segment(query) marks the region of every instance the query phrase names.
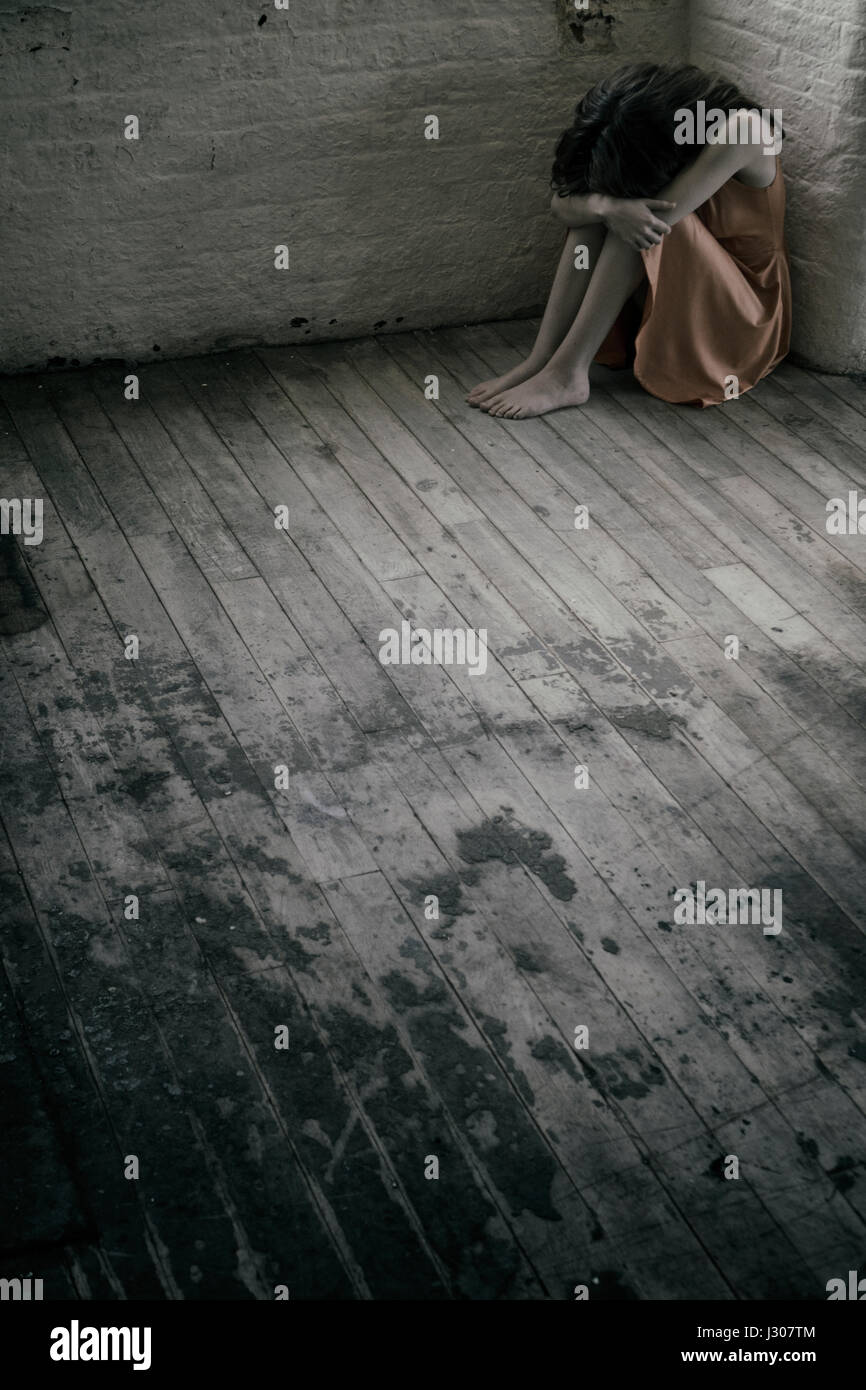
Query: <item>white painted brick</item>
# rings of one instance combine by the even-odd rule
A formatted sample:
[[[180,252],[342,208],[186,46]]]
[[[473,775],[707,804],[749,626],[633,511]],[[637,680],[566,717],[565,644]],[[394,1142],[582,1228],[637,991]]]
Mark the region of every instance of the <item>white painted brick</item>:
[[[203,351],[230,341],[288,341],[368,333],[379,320],[408,327],[506,315],[541,303],[561,236],[549,215],[547,181],[554,143],[580,93],[606,70],[656,47],[665,56],[684,57],[684,0],[620,0],[611,30],[578,45],[562,20],[563,0],[293,0],[288,14],[231,0],[59,0],[56,12],[23,7],[0,20],[0,88],[9,140],[0,195],[6,218],[4,269],[18,292],[4,324],[0,358],[6,368],[42,365],[50,358],[87,360],[97,355],[164,356]],[[283,274],[272,269],[273,246],[289,243],[293,268]],[[443,132],[439,144],[423,140],[423,116],[437,113]],[[139,115],[143,140],[122,140],[122,117]]]
[[[786,137],[783,158],[788,198],[787,231],[791,257],[795,307],[792,349],[800,358],[831,371],[866,371],[866,248],[862,234],[866,175],[866,84],[864,80],[866,17],[861,0],[824,0],[820,3],[754,3],[748,0],[696,0],[690,11],[690,48],[694,62],[710,66],[724,52],[726,71],[766,105],[782,106]],[[778,56],[773,64],[767,60],[771,52]]]
[[[827,6],[824,24],[812,4],[695,0],[688,29],[685,0],[625,0],[592,6],[589,20],[561,0],[295,0],[288,14],[234,0],[57,0],[57,8],[26,6],[0,14],[0,116],[9,140],[0,167],[5,271],[17,294],[3,326],[0,360],[6,369],[99,356],[171,356],[246,342],[285,342],[369,334],[380,319],[391,329],[503,317],[541,305],[561,237],[547,210],[551,150],[580,93],[607,70],[637,59],[692,60],[725,68],[770,104],[783,106],[791,137],[785,155],[797,297],[796,345],[801,354],[833,369],[864,366],[864,307],[850,289],[862,216],[864,28],[858,0]],[[144,138],[136,143],[122,139],[122,118],[138,114]],[[292,270],[272,270],[273,246],[290,244]],[[423,140],[423,116],[439,115],[442,139]],[[566,22],[570,16],[584,31],[581,45]]]

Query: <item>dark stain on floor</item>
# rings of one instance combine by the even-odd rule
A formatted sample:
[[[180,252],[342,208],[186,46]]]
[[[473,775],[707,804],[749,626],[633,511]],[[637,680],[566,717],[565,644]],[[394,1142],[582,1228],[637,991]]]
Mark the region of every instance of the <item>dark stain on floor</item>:
[[[801,1132],[796,1135],[797,1143],[801,1150],[808,1158],[817,1162],[819,1154],[818,1143]]]
[[[582,734],[594,732],[594,725],[589,721],[578,716],[569,716],[555,722],[561,725],[569,734]]]
[[[457,832],[459,853],[466,862],[474,864],[497,860],[509,864],[520,863],[543,882],[553,896],[562,901],[570,901],[576,893],[576,886],[566,872],[565,859],[557,853],[551,853],[552,839],[546,832],[527,829],[518,825],[507,815],[498,815],[484,821],[477,829]]]
[[[535,1102],[535,1095],[529,1083],[512,1056],[512,1046],[508,1038],[508,1027],[503,1021],[490,1015],[478,1012],[478,1020],[485,1035],[490,1041],[497,1056],[510,1075],[515,1086],[526,1103],[531,1107]]]
[[[423,909],[427,896],[434,895],[438,898],[438,920],[440,928],[450,927],[459,915],[472,915],[473,910],[464,903],[462,897],[462,884],[459,876],[452,870],[422,878],[403,879],[402,882],[408,893],[411,901]]]
[[[330,941],[330,925],[326,922],[321,921],[316,923],[314,927],[299,927],[299,933],[311,940],[327,945]]]
[[[684,722],[676,717],[669,716],[655,704],[637,707],[629,706],[603,710],[606,717],[618,728],[642,733],[653,738],[666,740],[671,737],[672,725]]]
[[[304,949],[299,941],[286,938],[281,942],[281,949],[286,961],[290,968],[306,972],[315,964],[316,957]]]
[[[512,953],[514,961],[518,968],[527,973],[542,973],[545,968],[531,952],[519,946],[514,948]]]
[[[665,1085],[665,1076],[661,1066],[642,1057],[636,1048],[623,1048],[618,1052],[605,1055],[595,1055],[592,1063],[581,1057],[582,1064],[594,1086],[603,1095],[608,1095],[618,1100],[643,1098],[650,1094],[650,1086]]]
[[[267,854],[258,846],[247,844],[244,848],[244,860],[259,870],[264,873],[272,873],[284,878],[286,882],[297,885],[303,882],[303,876],[290,869],[288,861]]]
[[[135,774],[131,772],[123,775],[123,789],[137,804],[142,804],[155,792],[163,788],[164,784],[171,779],[172,771],[159,771],[145,770]]]
[[[843,1156],[838,1158],[833,1169],[829,1170],[828,1174],[836,1189],[841,1193],[850,1190],[855,1184],[855,1178],[854,1171],[857,1167],[857,1161],[849,1156]]]
[[[563,1042],[552,1035],[547,1034],[531,1046],[531,1053],[536,1059],[565,1071],[575,1080],[582,1079],[569,1050]]]
[[[499,1190],[506,1196],[512,1213],[528,1210],[544,1220],[561,1221],[550,1197],[556,1166],[552,1154],[525,1118],[525,1113],[512,1102],[510,1089],[487,1048],[472,1043],[464,1034],[467,1022],[453,1004],[451,994],[442,980],[430,975],[422,986],[393,970],[380,980],[392,1008],[402,1017],[414,1046],[460,1128],[483,1150],[485,1164]]]
[[[718,1155],[710,1164],[706,1171],[708,1176],[711,1176],[721,1181],[725,1181],[725,1159],[723,1155]]]
[[[454,1274],[454,1281],[463,1297],[489,1297],[492,1288],[505,1297],[520,1268],[516,1248],[493,1229],[493,1208],[475,1180],[467,1159],[453,1140],[434,1095],[421,1086],[410,1056],[393,1024],[379,1029],[371,1021],[336,1007],[323,1020],[336,1061],[351,1077],[368,1115],[395,1153],[438,1153],[444,1157],[442,1183],[448,1185],[449,1201],[441,1202],[438,1182],[414,1182],[413,1199],[423,1215],[425,1232]],[[405,1256],[391,1255],[395,1270],[402,1268]],[[317,1097],[308,1113],[317,1118],[320,1104]]]

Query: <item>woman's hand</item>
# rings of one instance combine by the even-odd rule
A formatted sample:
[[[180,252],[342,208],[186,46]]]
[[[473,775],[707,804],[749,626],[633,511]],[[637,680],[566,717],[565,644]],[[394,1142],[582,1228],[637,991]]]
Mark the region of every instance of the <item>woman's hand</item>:
[[[635,249],[644,250],[660,243],[662,239],[671,229],[669,224],[655,215],[655,211],[672,210],[677,204],[659,199],[622,199],[610,198],[605,201],[602,219],[608,230]]]

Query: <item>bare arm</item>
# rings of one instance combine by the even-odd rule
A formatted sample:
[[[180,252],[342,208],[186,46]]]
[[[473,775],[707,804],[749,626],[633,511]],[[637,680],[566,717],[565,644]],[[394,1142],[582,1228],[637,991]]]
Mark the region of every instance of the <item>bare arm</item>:
[[[551,202],[552,211],[565,226],[579,226],[593,221],[602,222],[616,235],[637,249],[644,249],[659,242],[670,227],[700,206],[734,175],[744,168],[755,165],[756,154],[755,145],[740,140],[737,122],[728,120],[728,143],[706,146],[692,163],[678,174],[654,199],[620,199],[598,194],[561,198],[555,193]]]
[[[775,165],[775,154],[765,150],[762,158],[754,142],[744,139],[735,112],[728,119],[726,131],[727,142],[723,144],[707,144],[691,164],[684,169],[658,194],[659,198],[673,203],[674,207],[670,212],[664,211],[659,215],[671,226],[703,204],[731,178],[745,168],[763,165]]]
[[[690,166],[681,171],[659,194],[659,198],[675,204],[673,210],[660,212],[659,216],[672,226],[704,203],[733,176],[748,165],[755,164],[755,146],[733,142],[727,144],[707,145]]]
[[[551,210],[564,226],[574,227],[604,222],[607,204],[611,201],[604,195],[598,194],[561,196],[555,192],[551,200]]]
[[[621,199],[601,194],[561,197],[555,193],[550,203],[553,213],[563,225],[571,228],[583,226],[593,222],[602,223],[615,235],[637,249],[644,249],[659,242],[670,230],[668,223],[660,220],[660,211],[673,209],[672,203],[655,199]]]

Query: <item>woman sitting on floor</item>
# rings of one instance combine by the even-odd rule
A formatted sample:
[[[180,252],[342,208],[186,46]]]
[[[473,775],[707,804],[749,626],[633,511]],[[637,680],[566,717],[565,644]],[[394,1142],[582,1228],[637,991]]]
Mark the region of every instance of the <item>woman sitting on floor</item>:
[[[589,395],[588,370],[593,360],[615,368],[631,364],[642,387],[666,401],[701,406],[714,405],[750,389],[786,356],[790,341],[791,291],[783,227],[785,192],[778,151],[783,133],[778,123],[732,84],[692,66],[673,69],[645,64],[626,67],[591,89],[577,105],[574,122],[558,141],[553,169],[552,211],[569,230],[536,341],[527,360],[501,377],[477,385],[466,399],[490,414],[519,419],[586,402]]]

